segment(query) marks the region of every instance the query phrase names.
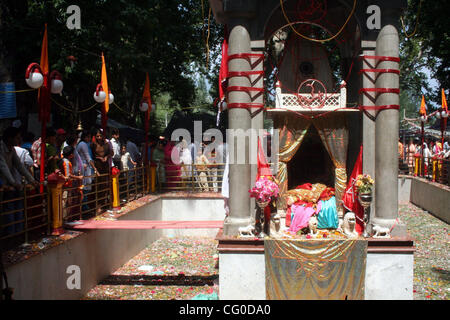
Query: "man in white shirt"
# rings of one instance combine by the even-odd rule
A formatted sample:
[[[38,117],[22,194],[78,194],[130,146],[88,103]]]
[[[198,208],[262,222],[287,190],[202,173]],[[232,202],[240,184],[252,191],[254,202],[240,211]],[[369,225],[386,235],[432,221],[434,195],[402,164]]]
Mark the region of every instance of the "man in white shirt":
[[[28,171],[32,174],[32,170],[34,162],[32,158],[29,153],[29,151],[21,147],[17,146],[14,146],[15,150],[18,157],[20,161]],[[13,170],[13,174],[16,181],[20,181],[22,180],[22,176],[16,168],[14,166]]]
[[[114,166],[115,166],[120,169],[121,169],[121,154],[120,149],[121,151],[121,146],[119,140],[120,134],[118,129],[117,128],[113,128],[112,130],[110,142],[113,150],[113,160]]]

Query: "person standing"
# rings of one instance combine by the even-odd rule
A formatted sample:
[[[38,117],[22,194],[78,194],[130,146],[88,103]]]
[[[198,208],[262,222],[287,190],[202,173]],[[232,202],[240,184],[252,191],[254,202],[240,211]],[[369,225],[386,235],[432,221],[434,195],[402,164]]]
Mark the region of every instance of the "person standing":
[[[118,129],[113,127],[110,140],[113,151],[113,162],[114,166],[115,166],[121,170],[122,170],[121,165],[121,145],[119,141],[120,134]]]
[[[21,162],[16,153],[14,146],[19,145],[21,141],[20,130],[14,127],[7,127],[3,133],[2,139],[0,142],[0,179],[4,185],[5,190],[3,196],[4,200],[14,199],[23,197],[23,191],[22,176],[36,188],[39,184]],[[2,209],[2,212],[16,211],[10,214],[3,215],[2,224],[7,224],[24,219],[24,212],[19,210],[23,209],[23,200],[19,200],[5,203]],[[22,231],[24,226],[23,221],[10,225],[5,228],[6,234],[14,234]],[[20,174],[20,180],[16,180],[14,174],[14,170],[17,170]]]
[[[165,174],[164,151],[164,140],[160,140],[157,144],[152,153],[152,162],[156,163],[156,171],[157,183],[159,190],[160,192],[162,188],[162,184],[166,182]]]
[[[407,148],[407,160],[409,172],[409,174],[413,174],[414,173],[414,169],[415,159],[414,157],[416,153],[416,147],[413,142],[413,139],[410,139],[409,144]]]
[[[192,168],[191,166],[192,162],[191,153],[188,147],[186,140],[183,139],[178,145],[179,147],[180,160],[181,170],[181,178],[186,181],[192,180]]]
[[[196,172],[197,170],[197,180],[199,187],[200,191],[204,192],[208,192],[209,191],[208,182],[208,168],[207,166],[209,163],[208,159],[202,152],[199,148],[195,162]]]
[[[102,130],[98,129],[96,131],[94,140],[91,144],[91,149],[93,153],[94,161],[95,166],[94,167],[95,174],[97,175],[97,189],[103,190],[101,192],[97,192],[97,196],[100,198],[105,198],[108,192],[109,188],[108,181],[108,177],[110,166],[109,162],[112,157],[113,153],[112,149],[109,143],[106,142]],[[108,199],[103,199],[100,206],[104,205]],[[97,213],[101,213],[101,207],[97,207]]]
[[[82,175],[74,174],[73,168],[74,154],[75,148],[70,145],[63,148],[63,156],[60,162],[60,169],[64,176],[66,181],[63,187],[62,201],[63,203],[63,221],[67,220],[69,214],[74,211],[75,208],[69,208],[76,202],[75,198],[77,194],[78,190],[67,190],[73,187],[74,182],[78,182],[82,180],[83,176]]]

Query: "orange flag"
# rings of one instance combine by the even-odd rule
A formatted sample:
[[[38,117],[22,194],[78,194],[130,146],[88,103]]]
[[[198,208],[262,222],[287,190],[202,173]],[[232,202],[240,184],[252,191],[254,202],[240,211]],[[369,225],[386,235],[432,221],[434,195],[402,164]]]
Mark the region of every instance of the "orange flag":
[[[48,50],[48,46],[47,29],[47,24],[45,24],[45,27],[43,39],[41,51],[41,57],[40,64],[42,71],[44,74],[49,72]]]
[[[425,99],[423,95],[422,94],[422,99],[419,113],[421,114],[419,115],[426,115],[426,108]]]
[[[41,56],[40,65],[44,78],[44,83],[42,87],[38,91],[38,99],[40,107],[39,112],[39,119],[45,122],[49,120],[50,107],[50,103],[49,90],[50,83],[47,83],[47,79],[46,75],[48,75],[49,71],[48,46],[47,28],[47,24],[45,24],[44,34],[42,43],[41,52]]]
[[[446,99],[444,89],[442,89],[442,109],[448,112],[448,108]]]
[[[102,54],[102,63],[101,78],[101,82],[103,90],[106,94],[106,98],[104,102],[105,113],[107,114],[109,110],[109,92],[107,78],[106,68],[105,61],[103,53]]]

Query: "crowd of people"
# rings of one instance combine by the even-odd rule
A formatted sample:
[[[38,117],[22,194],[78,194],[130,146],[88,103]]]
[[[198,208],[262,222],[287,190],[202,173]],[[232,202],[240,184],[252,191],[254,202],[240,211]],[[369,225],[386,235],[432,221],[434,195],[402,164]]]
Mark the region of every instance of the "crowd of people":
[[[159,186],[165,185],[168,190],[187,189],[205,192],[219,192],[220,178],[223,174],[225,163],[226,147],[226,143],[220,142],[216,142],[214,137],[199,143],[192,142],[188,145],[187,141],[181,138],[178,142],[167,140],[161,137],[157,141],[153,141],[150,145],[153,149],[151,153],[151,162],[156,164],[157,182]]]
[[[144,165],[145,143],[139,145],[128,135],[123,140],[117,128],[109,129],[110,136],[97,127],[90,130],[78,130],[67,131],[62,128],[55,129],[50,127],[46,129],[45,145],[44,181],[51,175],[56,175],[64,181],[63,190],[63,216],[64,220],[71,212],[69,208],[77,202],[82,205],[82,211],[90,208],[84,203],[95,185],[104,185],[96,196],[103,200],[97,208],[99,212],[103,204],[107,203],[108,176],[114,166],[123,173],[128,171],[128,181],[132,182],[135,176],[132,169]],[[184,189],[205,192],[218,192],[220,188],[220,177],[224,170],[226,143],[216,143],[208,152],[208,145],[215,142],[214,137],[197,144],[193,142],[189,144],[185,140],[171,141],[163,137],[150,136],[147,153],[147,163],[156,165],[156,180],[159,191]],[[37,193],[41,176],[41,151],[42,139],[15,126],[4,129],[0,142],[0,203],[4,202],[0,211],[14,213],[2,215],[2,225],[9,225],[4,229],[8,235],[23,231],[24,203],[20,200],[8,202],[9,199],[23,199],[25,186]]]
[[[450,150],[449,139],[444,140],[443,145],[441,139],[434,138],[428,139],[425,139],[422,145],[420,138],[416,137],[417,138],[410,138],[408,143],[405,146],[400,140],[398,143],[398,150],[399,158],[400,162],[406,163],[408,167],[409,174],[413,175],[415,171],[415,159],[418,157],[423,157],[425,171],[429,172],[428,168],[432,159],[443,159],[450,160]]]
[[[111,133],[111,138],[107,139],[106,134],[99,128],[66,132],[64,128],[46,128],[44,176],[46,180],[49,175],[57,175],[64,181],[63,190],[63,199],[64,217],[70,212],[66,208],[73,204],[75,196],[79,194],[78,201],[84,201],[88,199],[82,196],[91,191],[94,178],[98,184],[104,183],[103,190],[108,189],[107,180],[111,169],[114,165],[120,170],[129,170],[142,163],[142,151],[130,137],[120,141],[119,130],[112,128]],[[1,225],[7,225],[4,231],[7,235],[23,231],[24,207],[24,202],[20,200],[14,201],[9,200],[23,198],[25,185],[32,192],[36,192],[41,176],[41,149],[42,141],[41,137],[35,138],[33,134],[29,132],[23,133],[21,128],[17,126],[12,126],[4,129],[0,142],[0,194],[1,212],[13,212],[2,215]],[[103,191],[104,199],[107,192]],[[73,191],[78,188],[79,192]],[[102,194],[96,195],[101,198]]]

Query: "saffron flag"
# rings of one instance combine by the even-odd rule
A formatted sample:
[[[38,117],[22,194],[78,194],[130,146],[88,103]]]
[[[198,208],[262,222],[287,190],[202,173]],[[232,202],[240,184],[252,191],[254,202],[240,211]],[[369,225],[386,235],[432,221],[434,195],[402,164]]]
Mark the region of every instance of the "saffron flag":
[[[48,50],[48,46],[47,29],[47,24],[45,24],[45,27],[43,39],[41,51],[41,57],[40,64],[42,71],[44,74],[49,72]]]
[[[355,213],[356,219],[355,229],[360,235],[364,231],[363,220],[364,215],[364,211],[363,207],[359,204],[355,183],[358,175],[362,173],[362,162],[363,146],[361,145],[359,154],[346,188],[342,201],[343,201],[343,206],[348,210]]]
[[[446,102],[445,92],[443,88],[442,91],[442,109],[446,111],[446,112],[448,111],[447,100]]]
[[[108,86],[106,69],[105,60],[103,53],[102,54],[102,61],[101,78],[101,82],[103,90],[106,94],[106,98],[104,102],[104,106],[105,114],[107,114],[109,110],[109,90]]]
[[[48,87],[51,83],[48,83],[47,76],[49,72],[48,47],[47,24],[45,24],[44,34],[42,43],[41,52],[41,56],[40,65],[44,78],[44,82],[43,86],[39,89],[38,93],[39,109],[39,120],[45,122],[49,121],[50,107],[50,99]]]
[[[422,94],[422,99],[419,113],[421,114],[419,115],[426,116],[426,108],[425,99],[423,95]]]

